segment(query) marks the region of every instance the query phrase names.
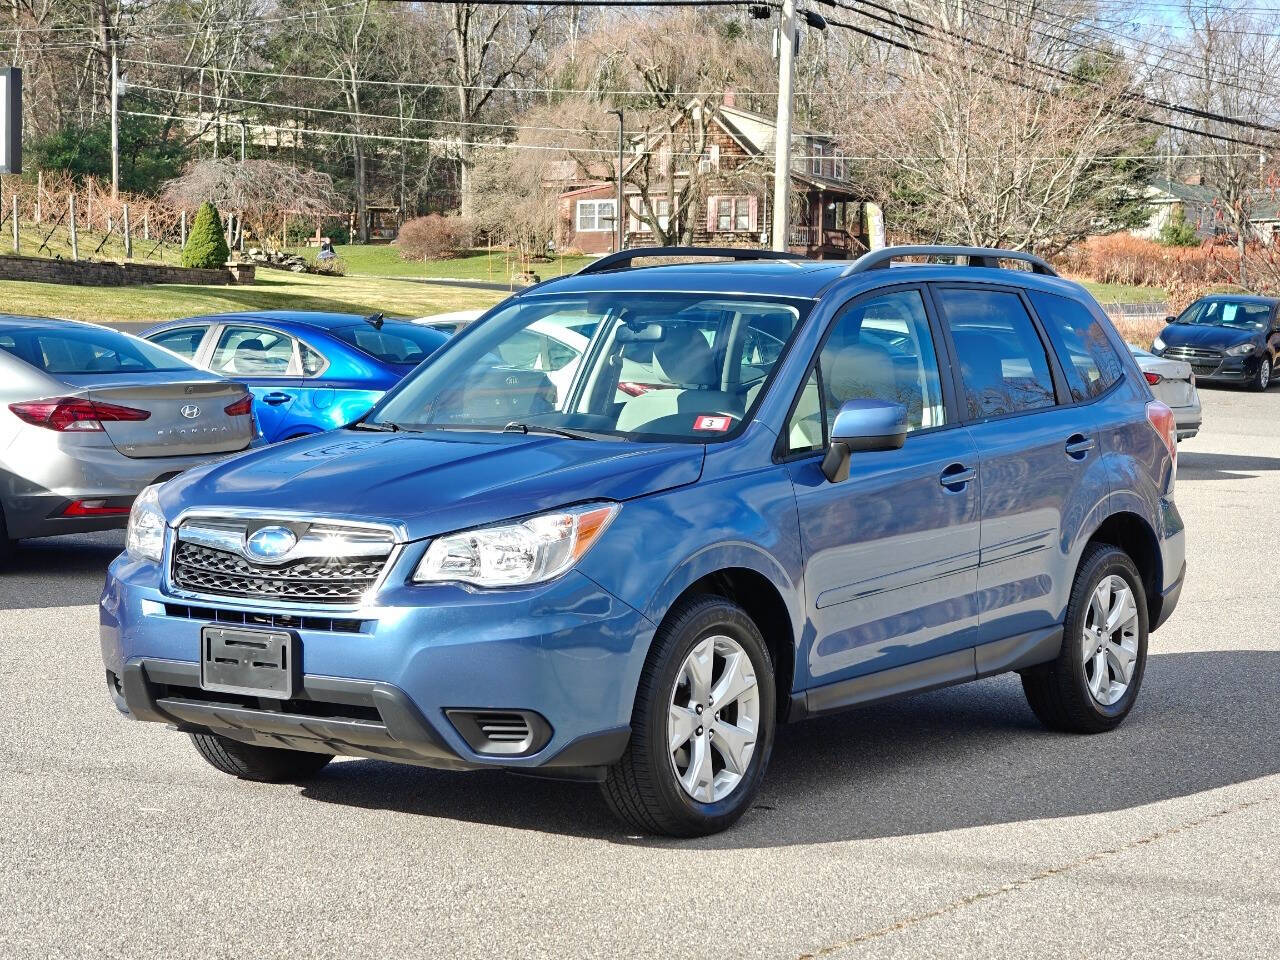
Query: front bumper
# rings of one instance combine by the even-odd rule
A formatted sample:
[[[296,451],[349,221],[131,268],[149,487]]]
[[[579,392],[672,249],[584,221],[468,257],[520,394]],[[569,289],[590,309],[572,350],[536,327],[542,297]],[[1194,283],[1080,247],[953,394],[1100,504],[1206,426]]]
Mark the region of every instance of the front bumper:
[[[208,730],[249,743],[391,760],[450,769],[502,768],[569,777],[594,777],[620,756],[628,741],[634,696],[655,625],[577,571],[535,589],[472,592],[458,586],[409,586],[403,577],[417,558],[402,555],[374,604],[340,612],[304,605],[282,606],[178,597],[162,590],[159,567],[120,557],[112,564],[100,605],[101,650],[117,708],[137,719],[166,722],[185,730]],[[288,702],[207,692],[200,689],[200,630],[210,622],[268,625],[293,631],[301,648],[301,685]],[[545,719],[549,734],[536,751],[516,756],[474,749],[449,712],[459,710],[525,711]]]

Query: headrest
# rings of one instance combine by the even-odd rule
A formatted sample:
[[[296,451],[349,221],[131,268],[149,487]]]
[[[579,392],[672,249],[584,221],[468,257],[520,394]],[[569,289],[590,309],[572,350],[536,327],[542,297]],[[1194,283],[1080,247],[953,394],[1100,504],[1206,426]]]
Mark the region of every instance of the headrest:
[[[654,345],[654,360],[663,375],[673,383],[685,387],[711,388],[718,384],[719,378],[716,371],[713,351],[702,331],[692,323],[678,321],[665,323],[664,338]]]

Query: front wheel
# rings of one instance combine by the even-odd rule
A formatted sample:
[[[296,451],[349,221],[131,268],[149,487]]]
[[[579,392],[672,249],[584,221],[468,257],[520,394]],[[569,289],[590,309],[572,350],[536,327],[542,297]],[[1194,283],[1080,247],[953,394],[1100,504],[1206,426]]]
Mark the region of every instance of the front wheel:
[[[191,733],[190,737],[196,749],[207,762],[219,770],[245,780],[273,783],[302,781],[315,776],[333,759],[332,755],[279,748],[256,746],[211,733]]]
[[[1258,368],[1250,382],[1251,389],[1258,392],[1266,391],[1270,385],[1272,379],[1273,369],[1272,359],[1264,354],[1263,356],[1259,358]]]
[[[1036,716],[1050,729],[1081,733],[1101,733],[1115,728],[1124,720],[1134,704],[1144,675],[1149,629],[1145,591],[1137,569],[1127,554],[1110,544],[1094,544],[1085,549],[1068,604],[1061,650],[1055,661],[1022,672],[1023,690]]]
[[[642,831],[675,836],[700,836],[724,830],[744,814],[757,792],[771,753],[775,723],[774,667],[760,630],[742,608],[722,597],[706,595],[687,600],[672,611],[657,633],[637,691],[630,744],[622,758],[608,773],[602,789],[608,806],[625,823]]]

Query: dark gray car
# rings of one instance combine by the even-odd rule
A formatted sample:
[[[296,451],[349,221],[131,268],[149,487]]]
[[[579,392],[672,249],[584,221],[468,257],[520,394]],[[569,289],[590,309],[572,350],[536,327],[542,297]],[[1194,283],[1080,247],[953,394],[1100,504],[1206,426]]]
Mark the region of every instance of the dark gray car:
[[[0,554],[16,539],[124,527],[133,498],[146,486],[208,460],[248,448],[252,437],[251,401],[245,387],[194,368],[176,355],[131,336],[91,324],[44,318],[0,316],[0,529]]]

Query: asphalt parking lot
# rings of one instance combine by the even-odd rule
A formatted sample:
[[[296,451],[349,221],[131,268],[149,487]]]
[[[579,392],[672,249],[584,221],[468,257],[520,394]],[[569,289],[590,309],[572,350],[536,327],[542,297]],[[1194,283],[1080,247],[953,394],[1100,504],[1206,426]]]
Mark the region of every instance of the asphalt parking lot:
[[[609,819],[593,788],[485,774],[452,774],[363,760],[341,760],[304,787],[241,783],[207,768],[182,735],[120,718],[107,697],[99,658],[95,604],[103,570],[123,542],[118,534],[31,543],[0,583],[0,957],[548,957],[1275,957],[1280,935],[1280,643],[1273,628],[1280,571],[1280,395],[1205,389],[1205,433],[1181,446],[1177,498],[1188,527],[1189,579],[1174,619],[1156,635],[1140,700],[1127,724],[1114,734],[1085,738],[1046,733],[1033,719],[1016,678],[998,678],[782,730],[757,808],[727,834],[688,843],[626,835]]]

